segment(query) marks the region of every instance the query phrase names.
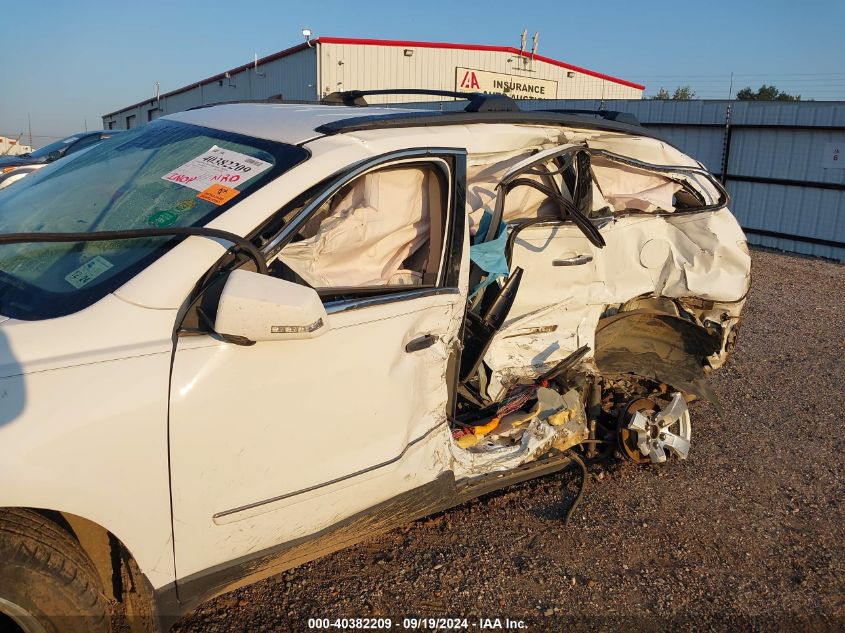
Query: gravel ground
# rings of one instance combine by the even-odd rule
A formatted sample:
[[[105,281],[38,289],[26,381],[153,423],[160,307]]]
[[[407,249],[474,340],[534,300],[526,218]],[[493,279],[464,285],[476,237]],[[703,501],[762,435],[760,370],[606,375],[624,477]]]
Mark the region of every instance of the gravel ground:
[[[753,287],[735,356],[712,380],[727,415],[720,420],[709,403],[692,404],[693,446],[689,460],[660,467],[640,467],[618,461],[591,468],[590,489],[568,529],[560,521],[577,488],[578,475],[571,471],[511,487],[206,603],[176,625],[177,631],[305,631],[309,617],[393,617],[400,631],[402,616],[468,617],[470,630],[479,630],[478,618],[524,619],[526,630],[612,630],[624,625],[634,630],[663,630],[673,625],[700,630],[845,630],[844,464],[841,392],[845,376],[842,312],[845,302],[845,267],[829,262],[754,250]]]

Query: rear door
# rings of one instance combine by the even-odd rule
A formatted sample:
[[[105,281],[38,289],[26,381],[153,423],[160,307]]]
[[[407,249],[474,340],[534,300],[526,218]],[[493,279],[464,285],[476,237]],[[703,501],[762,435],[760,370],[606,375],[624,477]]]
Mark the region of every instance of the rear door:
[[[599,229],[584,218],[578,224],[560,219],[561,212],[554,203],[541,205],[537,217],[509,218],[505,199],[509,192],[524,187],[542,188],[552,196],[559,196],[578,211],[581,205],[588,205],[591,188],[587,159],[579,165],[580,145],[567,145],[540,152],[516,165],[502,178],[497,199],[497,213],[509,226],[509,264],[512,272],[518,267],[523,269],[523,277],[506,322],[491,344],[484,361],[492,371],[487,395],[495,400],[502,396],[505,388],[517,378],[539,373],[584,345],[592,343],[592,333],[601,310],[591,306],[603,295],[601,263],[602,240]]]
[[[687,262],[685,254],[677,252],[677,245],[689,242],[683,226],[699,217],[708,222],[707,211],[723,208],[728,194],[702,169],[688,165],[668,167],[656,166],[601,150],[565,146],[537,154],[516,167],[502,179],[517,182],[523,173],[537,174],[541,164],[549,174],[545,181],[579,210],[577,221],[548,218],[511,223],[512,241],[510,268],[523,267],[523,279],[504,328],[498,333],[484,360],[493,371],[490,396],[495,397],[510,375],[529,375],[539,373],[586,344],[593,350],[596,324],[608,305],[621,303],[641,295],[685,292],[680,281],[691,274],[693,262]]]

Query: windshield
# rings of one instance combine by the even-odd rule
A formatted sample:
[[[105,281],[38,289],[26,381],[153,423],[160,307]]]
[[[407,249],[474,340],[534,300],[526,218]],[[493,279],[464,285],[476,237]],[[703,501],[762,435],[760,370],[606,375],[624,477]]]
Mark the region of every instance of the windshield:
[[[27,232],[47,233],[103,231],[169,227],[201,226],[275,177],[307,158],[307,151],[302,148],[181,123],[161,120],[105,140],[88,150],[51,164],[14,186],[0,191],[0,234]],[[0,245],[0,313],[9,317],[30,320],[61,316],[82,309],[115,289],[184,238],[158,237],[140,239],[69,243],[28,243]]]
[[[79,136],[72,136],[62,140],[54,142],[30,153],[29,156],[36,158],[45,158],[55,151],[62,151],[71,143],[78,140]]]

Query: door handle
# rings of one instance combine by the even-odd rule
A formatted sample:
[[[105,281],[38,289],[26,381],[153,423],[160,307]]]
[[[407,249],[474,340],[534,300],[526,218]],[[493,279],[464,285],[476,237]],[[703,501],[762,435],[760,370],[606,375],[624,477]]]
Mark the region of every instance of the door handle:
[[[554,259],[552,265],[556,267],[561,266],[571,266],[582,265],[591,262],[593,259],[592,255],[579,254],[571,257]]]
[[[428,334],[412,340],[406,344],[405,349],[406,353],[411,353],[422,350],[431,346],[438,340],[438,336],[432,334]]]

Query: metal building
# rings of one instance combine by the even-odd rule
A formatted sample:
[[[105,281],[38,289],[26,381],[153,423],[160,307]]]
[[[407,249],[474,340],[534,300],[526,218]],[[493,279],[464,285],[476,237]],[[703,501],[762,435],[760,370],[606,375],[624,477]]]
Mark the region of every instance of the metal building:
[[[19,139],[13,139],[2,136],[0,136],[0,156],[12,156],[27,153],[31,153],[34,149],[30,146],[21,144]]]
[[[512,47],[405,41],[321,37],[183,87],[104,115],[103,124],[105,129],[126,129],[142,125],[162,115],[182,111],[195,106],[225,101],[277,98],[292,101],[316,101],[329,93],[341,90],[387,88],[421,88],[467,92],[502,93],[518,99],[641,99],[644,86]],[[367,99],[373,103],[403,101],[401,96]],[[409,96],[406,101],[420,101],[420,96]]]

